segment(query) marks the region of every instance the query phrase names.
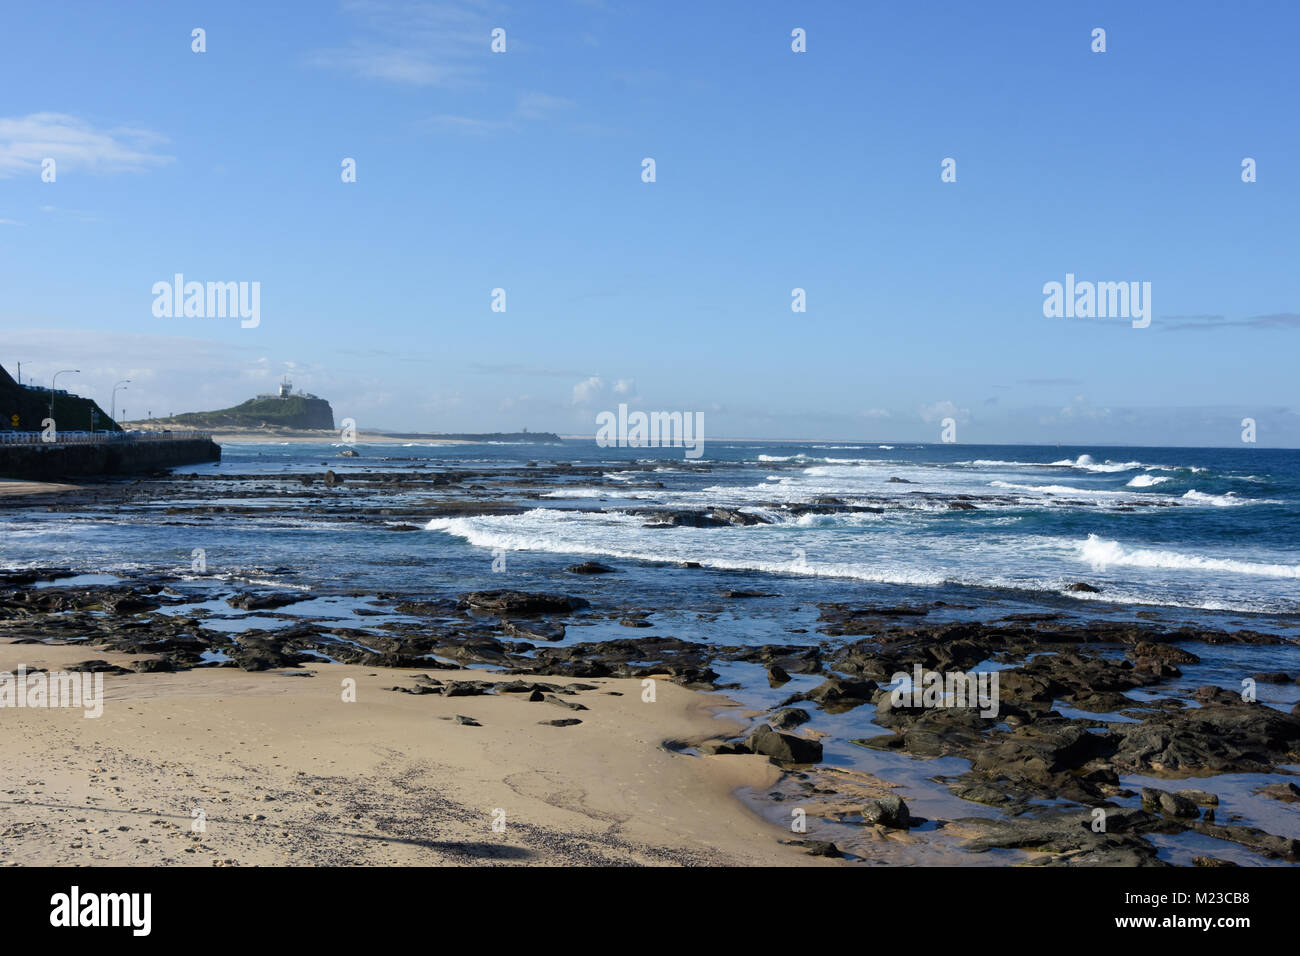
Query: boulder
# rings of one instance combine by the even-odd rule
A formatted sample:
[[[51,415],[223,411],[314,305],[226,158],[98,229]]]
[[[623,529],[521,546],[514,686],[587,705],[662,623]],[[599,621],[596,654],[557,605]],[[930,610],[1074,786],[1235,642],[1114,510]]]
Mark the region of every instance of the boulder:
[[[768,756],[786,763],[816,763],[822,759],[823,749],[820,742],[778,732],[767,724],[762,724],[745,742],[745,746],[754,753]]]

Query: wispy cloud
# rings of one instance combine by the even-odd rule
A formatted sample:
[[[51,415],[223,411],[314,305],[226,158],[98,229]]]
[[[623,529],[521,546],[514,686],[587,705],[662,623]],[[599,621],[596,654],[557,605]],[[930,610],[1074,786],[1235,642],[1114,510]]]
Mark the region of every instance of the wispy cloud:
[[[1300,328],[1300,314],[1292,313],[1274,313],[1234,319],[1230,319],[1222,315],[1196,315],[1163,317],[1158,326],[1165,331],[1199,331],[1226,328],[1265,329],[1275,329]]]
[[[536,91],[528,91],[518,95],[515,109],[508,114],[497,118],[486,118],[447,114],[440,114],[423,119],[418,125],[453,132],[475,135],[517,130],[527,123],[552,120],[576,105],[573,100]]]
[[[498,25],[500,9],[496,4],[463,0],[430,0],[426,2],[405,2],[401,0],[349,0],[340,7],[346,15],[359,22],[361,34],[345,47],[316,50],[306,58],[310,66],[344,71],[364,79],[416,87],[434,86],[447,87],[466,82],[480,71],[474,60],[488,53],[491,30]]]
[[[498,132],[511,128],[511,122],[504,120],[496,120],[446,114],[438,114],[420,121],[416,126],[442,131],[470,135],[484,135]]]
[[[970,422],[970,409],[958,407],[953,401],[945,400],[922,406],[919,411],[922,420],[928,422],[938,421],[945,418],[952,418],[959,423],[964,424]]]
[[[529,91],[520,94],[515,112],[516,117],[527,120],[545,120],[574,106],[574,102],[569,99],[536,91]]]
[[[101,174],[144,171],[172,162],[174,158],[154,151],[168,139],[150,130],[122,127],[102,129],[74,116],[56,113],[36,113],[21,117],[0,118],[0,178],[39,173],[43,159],[54,158],[59,174],[69,169]]]

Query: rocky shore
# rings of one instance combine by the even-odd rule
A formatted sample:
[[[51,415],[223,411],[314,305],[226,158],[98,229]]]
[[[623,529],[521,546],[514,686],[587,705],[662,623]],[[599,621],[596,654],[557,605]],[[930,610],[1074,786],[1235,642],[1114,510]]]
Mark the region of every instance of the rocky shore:
[[[666,744],[677,760],[761,759],[778,771],[778,783],[748,792],[747,800],[771,821],[787,821],[796,809],[807,821],[785,839],[815,856],[870,862],[926,862],[926,852],[957,853],[973,864],[1169,866],[1171,847],[1200,866],[1300,862],[1300,704],[1286,709],[1260,702],[1250,688],[1296,684],[1297,669],[1233,673],[1213,684],[1186,679],[1209,651],[1270,648],[1293,654],[1297,637],[1283,628],[1233,629],[1056,613],[1014,613],[948,602],[821,602],[812,628],[790,626],[798,642],[709,642],[637,633],[659,609],[639,605],[598,584],[625,573],[619,561],[574,561],[566,589],[500,588],[424,593],[353,590],[335,585],[277,586],[275,567],[240,580],[196,583],[194,575],[162,569],[83,584],[75,567],[32,568],[0,574],[0,638],[18,644],[65,642],[85,652],[73,669],[154,675],[211,669],[290,673],[328,662],[383,671],[386,694],[434,698],[506,697],[536,706],[536,723],[563,731],[582,726],[598,681],[668,682],[747,704],[731,708],[743,731]],[[550,463],[513,473],[465,468],[422,475],[414,468],[275,475],[180,477],[86,488],[27,505],[53,512],[146,502],[152,513],[176,522],[200,522],[305,508],[339,522],[364,522],[398,533],[439,515],[518,513],[568,483],[608,482],[609,470]],[[997,711],[950,702],[898,703],[900,673],[997,673]],[[638,510],[651,527],[749,525],[756,515],[721,507]],[[1217,778],[1276,806],[1271,829],[1249,823],[1212,792]],[[709,614],[780,596],[779,577],[766,589],[719,588]],[[921,812],[896,793],[891,767],[934,790],[936,811]],[[355,607],[350,621],[294,609],[324,594]],[[790,506],[806,510],[898,507],[897,503],[829,500]],[[247,614],[237,631],[215,624],[234,610]],[[465,679],[464,668],[492,672],[493,679]],[[606,637],[575,641],[589,627]],[[129,668],[105,658],[130,654]]]

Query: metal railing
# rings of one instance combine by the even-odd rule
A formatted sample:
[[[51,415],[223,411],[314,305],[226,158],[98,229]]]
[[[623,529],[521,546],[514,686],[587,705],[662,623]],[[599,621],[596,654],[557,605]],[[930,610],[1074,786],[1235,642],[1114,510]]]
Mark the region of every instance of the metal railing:
[[[17,431],[0,431],[0,445],[43,445],[104,444],[211,439],[212,433],[199,431],[135,432],[104,432],[56,431],[54,441],[45,441],[43,432]]]

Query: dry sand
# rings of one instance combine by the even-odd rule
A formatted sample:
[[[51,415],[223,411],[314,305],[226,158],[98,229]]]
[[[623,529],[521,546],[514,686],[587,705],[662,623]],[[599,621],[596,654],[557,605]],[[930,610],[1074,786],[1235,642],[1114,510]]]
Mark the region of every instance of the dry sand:
[[[0,708],[0,863],[84,865],[643,864],[826,865],[831,862],[778,842],[792,834],[756,817],[732,795],[738,786],[772,786],[779,774],[763,757],[748,756],[693,757],[666,749],[663,742],[705,740],[735,729],[708,709],[716,700],[659,680],[656,703],[643,703],[638,680],[585,679],[600,689],[570,697],[589,708],[578,712],[518,695],[451,697],[395,693],[389,686],[414,686],[413,672],[322,663],[308,676],[213,667],[172,674],[105,674],[103,716],[86,719],[80,709]],[[127,665],[137,657],[85,646],[0,643],[0,671],[14,672],[19,664],[59,670],[91,658]],[[506,679],[490,672],[438,671],[437,679]],[[356,702],[342,702],[343,679],[356,680]],[[576,727],[541,726],[539,721],[580,718]],[[195,809],[205,816],[205,832],[193,832]],[[452,719],[460,713],[483,724],[467,727]],[[492,829],[495,811],[503,812],[504,831]]]

